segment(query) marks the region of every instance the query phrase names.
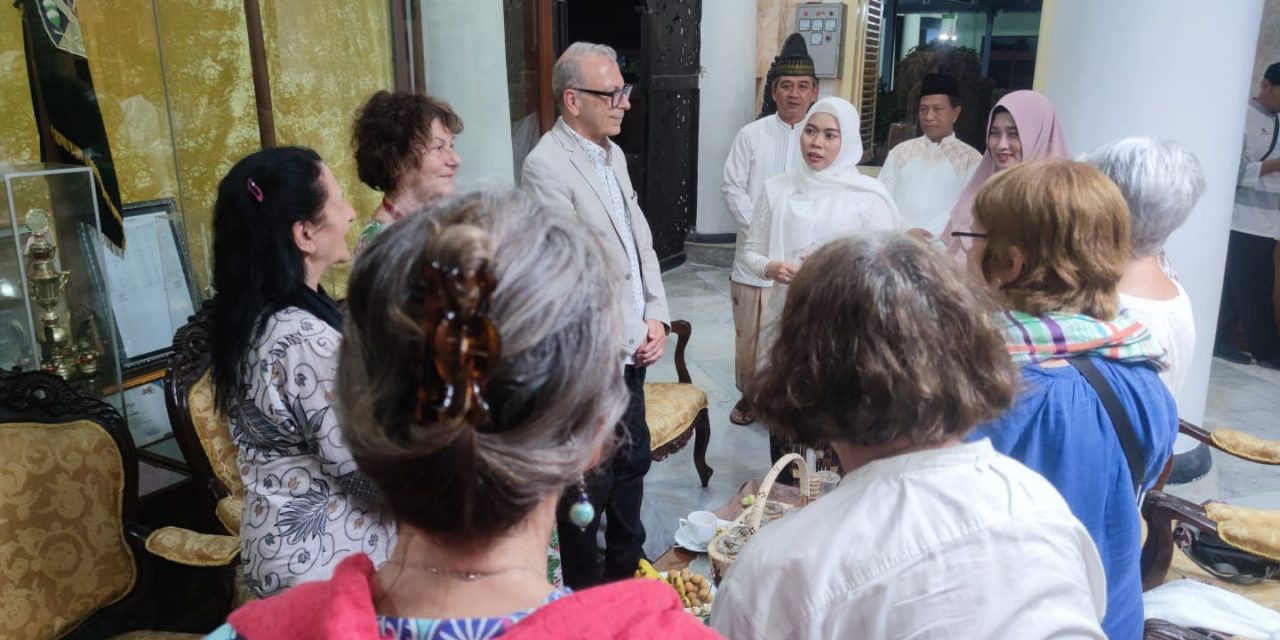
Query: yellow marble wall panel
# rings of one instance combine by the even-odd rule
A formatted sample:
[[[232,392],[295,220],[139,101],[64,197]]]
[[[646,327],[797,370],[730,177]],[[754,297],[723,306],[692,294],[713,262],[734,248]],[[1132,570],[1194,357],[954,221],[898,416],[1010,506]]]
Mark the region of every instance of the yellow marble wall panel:
[[[211,276],[212,259],[208,253],[212,246],[211,228],[212,212],[219,180],[239,158],[260,148],[249,52],[242,0],[163,0],[156,3],[176,155],[176,160],[181,197],[180,206],[186,225],[193,267],[202,288],[208,284]]]
[[[759,0],[757,7],[757,77],[762,78],[766,76],[775,56],[780,52],[782,45],[788,36],[795,31],[795,7],[805,0]]]
[[[39,163],[40,159],[39,142],[29,87],[22,31],[21,13],[9,3],[0,1],[0,164],[19,165]],[[46,191],[41,200],[32,189],[38,184],[34,181],[23,181],[20,191],[28,202],[42,201],[47,210],[51,205]],[[7,199],[2,182],[0,185],[0,197],[5,199],[0,205],[0,228],[8,228],[10,224]],[[13,251],[10,245],[0,248],[0,253]],[[19,211],[20,224],[23,212]]]
[[[0,164],[18,164],[39,162],[39,142],[32,107],[28,82],[22,32],[21,13],[8,2],[0,3],[0,115]]]
[[[333,172],[360,218],[351,227],[347,240],[353,245],[358,231],[378,205],[381,195],[359,181],[349,142],[350,128],[356,110],[374,91],[393,88],[387,3],[383,0],[350,0],[328,3],[305,3],[292,0],[270,0],[261,4],[278,144],[295,144],[315,148]],[[348,269],[341,265],[330,273],[325,286],[336,296],[344,295]]]
[[[163,198],[177,198],[178,191],[172,141],[157,37],[151,0],[81,0],[77,6],[98,101],[110,144],[122,200],[126,203]]]

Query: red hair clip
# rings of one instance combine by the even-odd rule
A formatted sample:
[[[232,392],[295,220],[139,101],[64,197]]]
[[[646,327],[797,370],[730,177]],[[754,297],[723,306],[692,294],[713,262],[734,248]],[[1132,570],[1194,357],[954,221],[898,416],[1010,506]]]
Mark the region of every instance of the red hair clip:
[[[260,188],[253,179],[251,176],[247,180],[247,188],[256,201],[260,203],[264,202],[264,194]]]

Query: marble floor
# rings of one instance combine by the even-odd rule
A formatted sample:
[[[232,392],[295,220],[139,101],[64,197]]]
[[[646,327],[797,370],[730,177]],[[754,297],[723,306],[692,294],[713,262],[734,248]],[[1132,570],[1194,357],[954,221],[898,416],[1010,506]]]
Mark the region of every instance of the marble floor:
[[[645,553],[655,558],[671,545],[679,518],[694,510],[715,508],[729,500],[744,482],[763,475],[769,467],[767,434],[761,425],[738,426],[729,422],[728,413],[739,396],[734,383],[734,333],[730,312],[728,269],[688,263],[663,274],[672,319],[688,319],[694,328],[685,357],[694,383],[708,394],[711,434],[706,461],[715,471],[708,488],[701,488],[692,460],[692,445],[652,467],[648,476],[642,514],[648,533]],[[1214,359],[1205,425],[1232,425],[1263,437],[1280,438],[1280,372]],[[1207,488],[1202,484],[1199,489],[1243,505],[1280,509],[1280,472],[1276,468],[1246,463],[1214,452],[1216,472]],[[649,381],[673,381],[677,378],[673,362],[674,344],[670,344],[663,359],[650,370]]]

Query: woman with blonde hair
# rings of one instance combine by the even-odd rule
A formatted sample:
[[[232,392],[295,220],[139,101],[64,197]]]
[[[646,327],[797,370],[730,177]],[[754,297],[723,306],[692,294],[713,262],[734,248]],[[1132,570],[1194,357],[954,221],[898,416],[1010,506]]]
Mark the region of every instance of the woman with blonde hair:
[[[1139,565],[1141,531],[1137,504],[1140,494],[1153,485],[1170,455],[1177,430],[1176,405],[1157,373],[1167,367],[1165,353],[1146,328],[1120,309],[1117,289],[1130,258],[1130,215],[1123,195],[1107,177],[1090,165],[1066,160],[1043,160],[1016,166],[992,178],[975,197],[969,267],[1001,299],[1006,311],[997,317],[1009,354],[1022,370],[1022,393],[1009,412],[976,430],[976,435],[989,437],[996,449],[1021,461],[1051,481],[1089,531],[1106,567],[1108,604],[1103,629],[1112,638],[1141,638],[1143,622]]]
[[[716,636],[682,608],[676,592],[663,582],[634,579],[573,593],[548,583],[545,553],[560,496],[613,451],[614,428],[628,401],[616,349],[621,297],[599,241],[573,219],[543,209],[524,196],[476,193],[445,202],[390,227],[353,269],[337,391],[344,437],[360,469],[378,486],[398,524],[398,537],[389,559],[379,570],[362,554],[341,562],[331,580],[303,585],[276,598],[253,602],[233,613],[214,637],[407,638],[438,640],[458,638],[708,638]],[[571,519],[591,521],[591,515],[578,502]]]
[[[1105,602],[1105,581],[1098,555],[1088,534],[1051,485],[1026,467],[996,452],[988,441],[962,442],[975,425],[1001,414],[1013,400],[1019,379],[991,315],[990,297],[970,284],[948,257],[906,236],[876,235],[835,239],[808,258],[792,286],[769,361],[748,392],[769,426],[803,442],[831,441],[847,472],[837,488],[807,507],[767,525],[752,537],[723,580],[712,614],[712,627],[727,637],[785,639],[870,638],[1103,638],[1098,624]]]

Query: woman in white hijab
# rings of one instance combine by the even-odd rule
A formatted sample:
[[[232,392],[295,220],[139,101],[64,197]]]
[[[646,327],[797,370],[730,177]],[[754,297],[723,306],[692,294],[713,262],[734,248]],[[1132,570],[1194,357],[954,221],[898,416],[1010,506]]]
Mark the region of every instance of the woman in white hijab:
[[[865,232],[897,229],[898,212],[890,195],[877,180],[861,174],[855,166],[864,153],[858,129],[860,120],[855,106],[840,98],[828,97],[818,101],[811,107],[802,129],[799,151],[804,162],[788,172],[770,179],[754,213],[749,237],[744,249],[747,264],[757,275],[783,285],[782,298],[804,258],[831,239]]]
[[[899,228],[898,212],[891,196],[878,180],[861,174],[855,167],[864,152],[859,131],[860,120],[856,107],[841,98],[829,97],[818,101],[810,109],[803,126],[798,150],[804,161],[793,169],[766,182],[763,196],[757,204],[744,252],[747,265],[758,277],[770,279],[776,283],[761,321],[762,328],[757,353],[765,357],[774,340],[776,322],[781,315],[788,287],[806,258],[823,245],[837,238]],[[803,449],[779,436],[771,436],[772,456],[775,460],[785,453]],[[835,465],[829,454],[818,453],[818,467],[823,468]]]

